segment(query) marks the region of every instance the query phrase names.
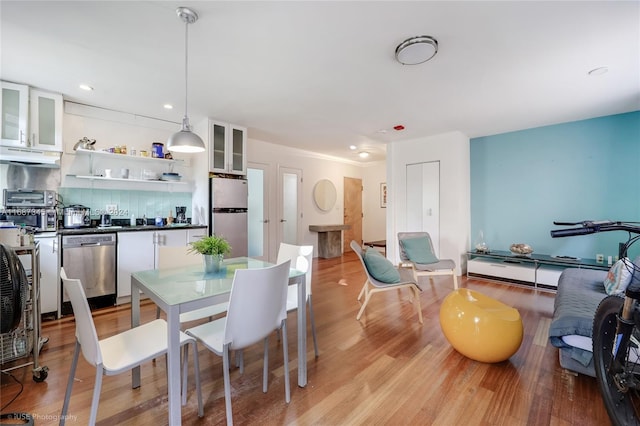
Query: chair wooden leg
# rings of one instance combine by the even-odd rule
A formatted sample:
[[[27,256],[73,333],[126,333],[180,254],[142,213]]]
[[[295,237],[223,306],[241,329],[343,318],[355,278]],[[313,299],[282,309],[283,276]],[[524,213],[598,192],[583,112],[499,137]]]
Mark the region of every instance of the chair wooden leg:
[[[68,410],[69,403],[73,385],[74,381],[75,373],[79,356],[80,350],[80,343],[76,340],[73,358],[66,391],[63,405],[61,415],[59,421],[59,426],[64,426]]]
[[[199,368],[199,357],[197,347],[197,342],[194,341],[192,344],[193,345],[194,359],[194,372],[196,388],[198,403],[198,415],[201,419],[204,415],[203,410],[202,394],[201,389],[201,383],[199,373],[200,369]]]
[[[283,350],[284,364],[285,386],[285,399],[286,403],[290,403],[290,380],[289,369],[288,346],[288,340],[287,333],[286,318],[282,323],[282,333],[283,337],[282,340]]]
[[[94,388],[93,396],[91,405],[91,409],[89,423],[90,426],[94,426],[96,422],[97,417],[97,413],[100,395],[103,375],[103,368],[100,366],[96,366],[96,372]]]
[[[368,285],[368,280],[366,280],[361,290],[357,299],[359,301],[360,301],[363,295],[364,293],[365,295]]]
[[[373,292],[374,291],[367,291],[367,292],[364,303],[363,304],[357,315],[356,319],[359,321],[370,299]]]
[[[224,389],[225,396],[226,418],[228,426],[232,426],[233,422],[231,402],[230,382],[229,371],[230,366],[229,353],[230,349],[229,344],[225,344],[223,348],[223,367]]]
[[[316,359],[319,355],[315,325],[314,314],[312,306],[311,295],[309,295],[307,304],[308,304],[310,320],[312,330],[312,334],[314,346],[315,355]]]
[[[264,345],[263,366],[263,393],[266,393],[268,388],[268,337],[265,337],[263,343],[264,341]]]
[[[421,308],[420,296],[419,291],[416,287],[412,287],[413,292],[415,297],[415,299],[414,303],[418,314],[419,322],[421,324],[423,324],[423,320]]]

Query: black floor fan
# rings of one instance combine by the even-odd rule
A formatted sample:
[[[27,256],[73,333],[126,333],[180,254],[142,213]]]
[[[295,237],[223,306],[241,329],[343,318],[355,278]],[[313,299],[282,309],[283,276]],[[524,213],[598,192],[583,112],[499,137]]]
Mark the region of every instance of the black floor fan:
[[[27,277],[23,265],[14,250],[4,244],[0,244],[0,334],[12,333],[20,324],[25,307],[27,296],[29,290]],[[32,416],[27,413],[2,413],[0,417],[2,424],[9,424],[30,425],[34,424]],[[13,420],[18,423],[5,423]]]
[[[0,334],[4,334],[9,333],[17,328],[20,322],[25,306],[28,288],[28,283],[26,274],[23,266],[14,250],[4,244],[0,244]]]

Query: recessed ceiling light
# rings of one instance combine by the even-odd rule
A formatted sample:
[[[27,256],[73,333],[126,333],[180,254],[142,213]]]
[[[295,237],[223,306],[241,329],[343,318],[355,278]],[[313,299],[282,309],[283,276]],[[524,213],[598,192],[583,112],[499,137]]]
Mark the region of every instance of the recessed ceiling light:
[[[350,145],[349,148],[351,150],[356,150],[357,148],[358,147],[354,145]]]
[[[173,105],[169,104],[164,104],[163,106],[164,108],[169,110],[173,109]]]
[[[597,76],[602,75],[608,72],[608,67],[604,66],[603,67],[599,67],[591,70],[588,72],[588,75],[593,76]]]
[[[94,90],[93,87],[90,86],[86,84],[81,84],[80,83],[79,88],[86,91],[92,91]]]
[[[358,154],[360,158],[367,158],[369,155],[369,153],[365,151],[363,151]]]

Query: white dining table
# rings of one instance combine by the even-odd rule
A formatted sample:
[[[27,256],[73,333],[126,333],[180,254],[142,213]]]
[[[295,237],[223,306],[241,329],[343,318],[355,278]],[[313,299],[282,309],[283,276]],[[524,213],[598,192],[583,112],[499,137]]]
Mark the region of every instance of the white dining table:
[[[140,296],[142,292],[166,313],[168,326],[168,361],[167,365],[168,387],[169,425],[181,425],[181,394],[180,341],[179,337],[180,325],[180,314],[215,304],[228,301],[235,270],[261,268],[272,266],[272,263],[246,257],[224,259],[222,270],[214,273],[205,273],[203,265],[198,265],[167,269],[157,269],[135,272],[131,276],[131,324],[133,328],[140,324]],[[291,268],[288,284],[298,284],[297,332],[298,336],[298,386],[303,387],[307,385],[306,310],[306,296],[305,273]],[[140,371],[139,367],[132,371],[132,388],[140,387]]]

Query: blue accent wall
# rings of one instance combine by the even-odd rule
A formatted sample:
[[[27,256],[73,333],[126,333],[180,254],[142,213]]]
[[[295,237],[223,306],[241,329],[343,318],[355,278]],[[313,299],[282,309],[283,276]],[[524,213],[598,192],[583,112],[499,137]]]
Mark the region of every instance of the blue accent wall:
[[[475,247],[480,231],[484,232],[484,239],[491,250],[508,250],[511,243],[528,243],[536,253],[594,258],[599,253],[614,256],[618,254],[618,243],[627,240],[627,233],[619,231],[585,236],[551,239],[549,231],[560,227],[552,225],[554,220],[573,221],[605,219],[627,221],[640,221],[640,111],[471,139],[470,145],[471,165],[471,249]],[[631,254],[639,255],[640,247],[635,247]]]

